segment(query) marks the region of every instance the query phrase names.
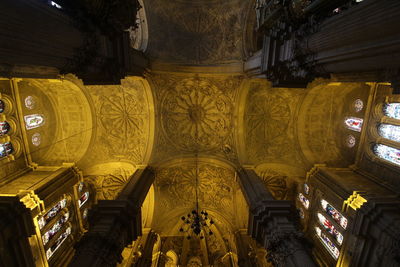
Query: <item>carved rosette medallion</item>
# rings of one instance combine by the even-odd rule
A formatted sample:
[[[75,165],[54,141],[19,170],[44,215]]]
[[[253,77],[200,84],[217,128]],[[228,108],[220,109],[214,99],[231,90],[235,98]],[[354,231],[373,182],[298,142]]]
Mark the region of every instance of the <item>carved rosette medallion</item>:
[[[220,147],[223,142],[227,138],[231,131],[231,118],[233,111],[233,107],[231,101],[221,91],[216,85],[212,84],[209,80],[195,77],[182,80],[176,83],[175,88],[167,93],[162,102],[162,126],[165,133],[171,143],[186,151],[192,151],[196,150],[209,151]]]

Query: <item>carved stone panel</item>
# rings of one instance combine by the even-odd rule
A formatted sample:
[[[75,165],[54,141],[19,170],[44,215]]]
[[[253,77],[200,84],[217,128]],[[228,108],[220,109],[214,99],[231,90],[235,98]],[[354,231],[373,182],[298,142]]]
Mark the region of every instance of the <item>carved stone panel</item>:
[[[242,56],[242,26],[244,23],[243,11],[247,5],[246,1],[198,1],[189,1],[175,0],[171,1],[155,0],[146,0],[144,4],[149,12],[148,16],[149,26],[149,43],[148,52],[151,57],[166,62],[190,64],[214,64],[241,60]]]

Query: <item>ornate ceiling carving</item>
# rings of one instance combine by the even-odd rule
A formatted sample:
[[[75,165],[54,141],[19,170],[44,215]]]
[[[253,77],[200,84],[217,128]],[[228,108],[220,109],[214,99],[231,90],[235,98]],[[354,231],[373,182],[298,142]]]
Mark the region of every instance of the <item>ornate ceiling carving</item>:
[[[259,174],[265,186],[273,196],[276,199],[280,200],[284,200],[286,197],[288,193],[287,181],[288,177],[286,175],[282,174],[270,169],[266,169]]]
[[[182,156],[186,154],[192,155],[194,152],[214,154],[213,156],[225,157],[224,149],[227,145],[230,148],[232,153],[235,153],[235,146],[233,129],[235,124],[234,119],[234,103],[236,99],[237,91],[242,81],[242,76],[218,75],[214,76],[206,75],[202,75],[166,74],[161,73],[157,74],[152,74],[151,79],[155,85],[155,89],[160,121],[158,122],[161,130],[157,132],[155,151],[153,155],[154,161],[164,160],[170,157]]]
[[[214,84],[209,80],[196,77],[181,80],[176,83],[173,90],[168,91],[163,99],[161,112],[163,129],[165,134],[171,143],[173,143],[181,149],[186,151],[190,151],[197,147],[203,150],[213,150],[219,146],[225,140],[232,130],[232,115],[233,109],[232,100],[226,95]]]
[[[291,161],[303,163],[296,138],[296,130],[295,125],[298,106],[304,91],[297,89],[275,88],[271,88],[270,84],[264,81],[252,81],[249,86],[244,115],[243,131],[245,140],[244,147],[248,163],[257,164],[263,162],[282,162]]]
[[[134,173],[136,171],[136,167],[131,164],[122,162],[109,162],[107,163],[95,165],[86,170],[84,180],[89,183],[93,185],[96,190],[96,198],[99,200],[111,200],[116,198],[123,188],[129,179]]]
[[[214,0],[210,1],[203,1],[199,0],[191,1],[174,0],[170,1],[156,0],[146,0],[144,4],[149,12],[148,16],[149,26],[149,40],[148,53],[152,58],[166,62],[189,64],[214,64],[235,61],[240,61],[242,58],[242,41],[244,18],[243,13],[248,3],[239,0],[229,1]]]
[[[157,172],[155,185],[160,197],[160,210],[170,210],[176,207],[184,207],[190,209],[195,207],[196,181],[196,170],[195,161],[168,168],[162,168]],[[228,214],[230,218],[233,212],[232,201],[234,195],[234,191],[238,189],[234,179],[235,174],[234,171],[207,163],[199,163],[198,184],[198,195],[200,208],[218,210]]]
[[[126,160],[134,164],[141,164],[144,160],[148,152],[147,149],[151,140],[152,134],[150,129],[151,125],[152,115],[150,111],[151,97],[146,90],[145,81],[139,78],[128,78],[121,81],[121,85],[93,86],[86,86],[87,90],[93,102],[93,106],[95,110],[97,127],[93,145],[91,151],[86,155],[85,160],[80,164],[85,168],[97,163],[108,161],[112,159]]]

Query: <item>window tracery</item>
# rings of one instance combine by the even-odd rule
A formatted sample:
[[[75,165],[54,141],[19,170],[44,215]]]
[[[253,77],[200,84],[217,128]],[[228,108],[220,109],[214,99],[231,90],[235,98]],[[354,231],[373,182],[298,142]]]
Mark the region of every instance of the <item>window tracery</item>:
[[[27,96],[24,100],[24,103],[26,108],[31,110],[35,108],[36,107],[36,103],[35,99],[31,96]]]
[[[380,124],[378,128],[378,131],[381,136],[385,138],[393,141],[400,142],[400,126],[389,124]]]
[[[44,216],[43,216],[38,219],[39,228],[42,229],[47,223],[51,221],[51,219],[55,217],[61,210],[65,208],[67,203],[67,199],[65,198],[55,204]]]
[[[0,143],[0,158],[2,158],[10,155],[14,152],[14,148],[11,142],[8,142],[4,143]]]
[[[362,127],[363,123],[363,119],[355,117],[346,117],[344,123],[345,121],[345,126],[349,129],[354,131],[361,132]]]
[[[337,260],[340,254],[340,253],[338,249],[335,245],[322,231],[319,227],[315,227],[315,230],[320,240],[332,256]]]
[[[380,158],[384,160],[388,161],[399,166],[400,166],[400,150],[386,145],[380,144],[376,144],[373,149],[375,154]]]
[[[7,134],[7,132],[8,134],[11,128],[10,124],[6,121],[0,121],[0,136],[3,136]]]
[[[26,125],[26,129],[28,130],[33,129],[39,127],[43,125],[45,121],[43,115],[39,114],[30,114],[32,115],[28,115],[24,116],[25,123]]]
[[[67,238],[71,233],[71,227],[68,227],[57,239],[55,243],[48,249],[46,251],[46,255],[47,259],[51,259],[50,258],[54,253],[61,245]]]
[[[400,119],[400,103],[388,103],[384,105],[383,110],[384,115],[389,117],[392,118],[396,119]]]
[[[353,104],[353,109],[354,107],[355,112],[359,112],[363,109],[364,105],[363,101],[360,99],[356,99]]]
[[[325,200],[323,198],[321,201],[321,205],[322,207],[329,216],[334,219],[334,221],[338,223],[343,229],[346,229],[347,227],[347,223],[348,223],[347,219],[330,204]]]
[[[35,146],[39,146],[41,143],[41,135],[40,133],[36,133],[32,135],[32,140],[31,140],[33,145]]]
[[[301,193],[299,193],[299,199],[300,201],[307,210],[309,207],[309,200]]]
[[[89,198],[89,192],[87,191],[83,193],[80,198],[78,202],[79,202],[79,207],[81,207],[86,203]]]
[[[0,98],[0,113],[3,113],[5,109],[5,105],[4,100],[3,102]]]
[[[335,227],[325,216],[320,213],[317,214],[317,215],[319,223],[322,225],[325,230],[335,238],[339,245],[341,245],[343,241],[343,236]]]
[[[356,143],[356,138],[352,135],[348,135],[348,137],[346,139],[346,145],[350,148],[354,147]]]
[[[68,221],[69,217],[69,213],[67,211],[49,230],[42,235],[43,246],[44,245],[45,245],[61,230],[63,225]]]
[[[304,184],[304,192],[305,194],[309,194],[309,190],[310,190],[309,186],[305,183]]]

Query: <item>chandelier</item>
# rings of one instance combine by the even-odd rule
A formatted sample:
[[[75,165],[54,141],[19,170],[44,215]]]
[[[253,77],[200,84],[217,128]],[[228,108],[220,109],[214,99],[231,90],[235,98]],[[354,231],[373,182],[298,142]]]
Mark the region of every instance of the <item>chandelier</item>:
[[[188,240],[195,236],[199,237],[204,240],[205,234],[213,235],[213,231],[209,228],[215,223],[209,216],[208,212],[204,210],[199,211],[198,190],[198,172],[199,172],[197,156],[198,156],[196,151],[196,161],[195,184],[195,195],[196,205],[194,209],[185,216],[181,216],[182,224],[179,230],[181,233],[185,233]]]

